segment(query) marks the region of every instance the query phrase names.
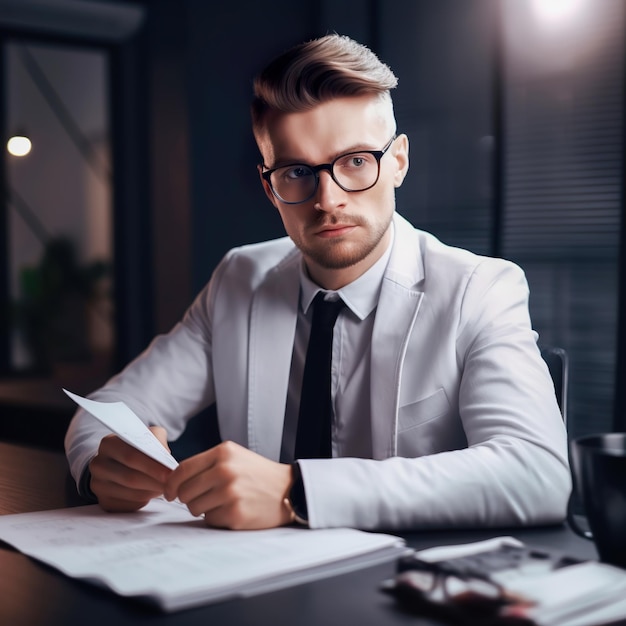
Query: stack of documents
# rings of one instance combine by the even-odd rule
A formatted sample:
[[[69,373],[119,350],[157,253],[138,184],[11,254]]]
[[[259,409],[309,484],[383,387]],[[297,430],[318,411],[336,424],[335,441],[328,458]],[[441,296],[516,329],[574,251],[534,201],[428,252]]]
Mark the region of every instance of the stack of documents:
[[[156,499],[139,512],[115,514],[105,512],[97,505],[0,517],[0,539],[26,554],[59,570],[69,576],[104,585],[120,595],[137,597],[157,605],[165,611],[173,611],[231,597],[247,596],[313,580],[394,559],[405,550],[402,541],[397,537],[348,529],[312,530],[292,527],[253,531],[228,531],[207,528],[202,518],[193,517],[182,504]]]

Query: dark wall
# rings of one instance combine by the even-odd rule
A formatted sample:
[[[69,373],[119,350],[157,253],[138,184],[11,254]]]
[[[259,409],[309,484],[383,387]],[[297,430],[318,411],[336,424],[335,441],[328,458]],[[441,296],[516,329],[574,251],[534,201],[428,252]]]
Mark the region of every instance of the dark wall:
[[[394,0],[380,3],[376,51],[392,68],[399,78],[399,84],[393,95],[398,128],[408,135],[410,144],[410,172],[397,195],[399,211],[417,226],[433,233],[449,244],[465,247],[479,253],[490,254],[490,224],[493,206],[494,111],[492,106],[494,85],[494,51],[498,0],[472,0],[466,3],[455,0]]]
[[[151,172],[150,200],[153,278],[152,283],[154,309],[153,320],[157,331],[167,331],[181,316],[189,302],[191,291],[191,221],[190,158],[189,140],[190,132],[188,87],[186,70],[188,42],[186,3],[159,0],[150,4],[147,14],[146,28],[148,80],[147,101],[150,142],[146,153]]]
[[[193,287],[196,292],[203,286],[223,254],[231,247],[283,235],[277,212],[266,199],[259,182],[256,168],[259,158],[250,128],[249,107],[252,77],[267,60],[291,45],[315,34],[314,3],[301,3],[295,11],[294,4],[286,0],[273,0],[269,3],[246,0],[235,3],[209,3],[191,0],[189,4],[188,25],[189,40],[188,59],[189,109],[193,229],[192,234],[192,267]]]

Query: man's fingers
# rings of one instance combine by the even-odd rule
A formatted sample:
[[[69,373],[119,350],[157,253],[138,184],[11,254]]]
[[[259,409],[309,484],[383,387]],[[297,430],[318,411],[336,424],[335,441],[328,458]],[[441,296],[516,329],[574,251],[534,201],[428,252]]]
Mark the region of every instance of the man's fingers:
[[[194,497],[193,489],[195,485],[200,490],[210,489],[211,485],[208,481],[213,479],[210,471],[216,463],[215,455],[216,457],[215,448],[213,448],[183,461],[178,466],[168,477],[165,485],[164,494],[168,500],[172,500],[177,497],[183,501],[181,490],[184,484],[186,493],[188,500]]]
[[[115,435],[111,435],[102,439],[97,455],[92,459],[89,466],[91,475],[90,486],[103,509],[111,511],[129,511],[141,509],[153,498],[161,495],[171,470],[131,446]],[[167,445],[165,428],[154,427],[155,435]]]
[[[157,438],[164,447],[170,452],[170,449],[168,444],[167,433],[166,429],[160,426],[151,426],[149,428]]]
[[[227,502],[233,498],[232,487],[230,483],[220,475],[219,469],[207,470],[195,475],[181,485],[178,490],[178,497],[180,501],[186,504],[193,515],[200,515],[221,507]]]
[[[90,465],[90,469],[92,477],[92,490],[94,481],[102,483],[111,483],[126,488],[137,491],[162,491],[164,481],[154,476],[128,466],[112,458],[98,455],[92,461]]]
[[[152,499],[160,495],[160,491],[137,490],[133,490],[117,484],[100,482],[96,481],[92,489],[97,489],[99,493],[98,502],[102,508],[108,511],[132,511],[140,509],[147,504]]]
[[[102,439],[97,457],[96,458],[115,461],[124,467],[135,470],[158,481],[161,484],[166,481],[171,471],[160,463],[141,452],[114,435]]]

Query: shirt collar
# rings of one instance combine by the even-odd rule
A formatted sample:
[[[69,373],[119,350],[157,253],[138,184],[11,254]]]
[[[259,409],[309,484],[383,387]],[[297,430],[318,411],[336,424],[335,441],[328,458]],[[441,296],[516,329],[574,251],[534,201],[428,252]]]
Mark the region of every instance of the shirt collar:
[[[336,291],[323,289],[309,278],[303,258],[300,262],[300,282],[301,288],[300,305],[305,315],[317,293],[321,291],[329,295],[327,299],[334,300],[340,297],[349,309],[361,320],[365,319],[377,306],[383,278],[392,250],[394,239],[394,226],[393,221],[390,226],[391,234],[389,245],[379,260],[363,274],[351,283]]]

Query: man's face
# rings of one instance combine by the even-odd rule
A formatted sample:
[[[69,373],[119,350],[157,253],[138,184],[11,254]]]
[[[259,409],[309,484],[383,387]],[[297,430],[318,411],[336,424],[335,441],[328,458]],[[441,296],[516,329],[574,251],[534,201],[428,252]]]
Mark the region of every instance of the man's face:
[[[265,179],[261,179],[268,197],[280,213],[286,232],[302,252],[311,277],[323,287],[337,289],[354,280],[372,266],[386,250],[390,236],[389,227],[395,207],[395,188],[400,186],[408,169],[408,139],[402,134],[392,144],[380,161],[380,176],[375,186],[365,191],[347,192],[337,185],[326,170],[319,171],[319,185],[314,196],[302,204],[286,204],[275,197]],[[331,162],[341,154],[362,150],[381,150],[394,135],[395,125],[391,103],[376,96],[362,96],[336,99],[322,104],[307,112],[286,114],[272,114],[268,119],[266,129],[257,139],[266,167],[271,168],[299,162],[311,166]]]

